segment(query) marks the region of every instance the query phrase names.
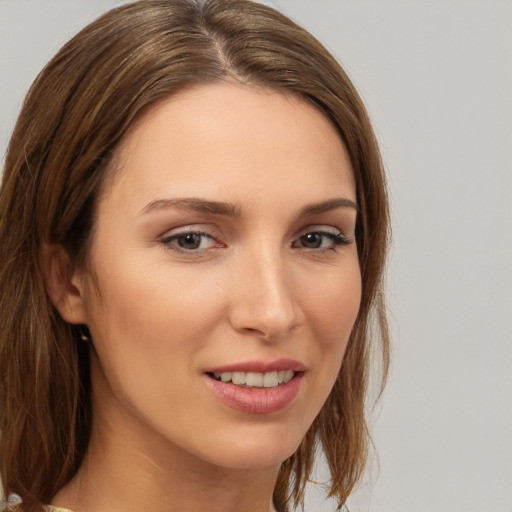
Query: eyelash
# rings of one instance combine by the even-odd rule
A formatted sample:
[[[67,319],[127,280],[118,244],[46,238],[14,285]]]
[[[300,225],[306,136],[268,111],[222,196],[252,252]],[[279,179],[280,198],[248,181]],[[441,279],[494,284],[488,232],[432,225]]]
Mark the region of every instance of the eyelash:
[[[215,238],[211,234],[201,231],[189,231],[184,231],[161,238],[161,243],[169,249],[181,254],[192,256],[199,256],[210,249],[216,247],[221,248],[225,245],[216,242]],[[313,230],[304,233],[297,237],[291,244],[291,248],[303,248],[314,252],[329,251],[337,252],[338,247],[349,245],[351,241],[339,231],[335,233],[323,230]],[[212,247],[200,248],[202,241],[199,242],[199,246],[194,248],[188,248],[180,247],[177,243],[178,239],[183,239],[188,236],[200,237],[204,240],[205,238],[211,240],[213,243]],[[321,237],[320,243],[319,247],[309,247],[296,245],[296,243],[302,241],[304,244],[305,238],[312,235]],[[321,246],[325,242],[325,238],[329,240],[330,244],[326,247]]]
[[[332,244],[328,247],[303,247],[307,249],[314,251],[320,251],[331,250],[336,252],[338,247],[345,246],[350,244],[350,240],[344,235],[339,231],[335,233],[333,232],[318,230],[314,230],[301,234],[296,240],[302,240],[307,237],[313,235],[322,237],[325,241],[326,237]],[[295,240],[291,246],[294,247]]]

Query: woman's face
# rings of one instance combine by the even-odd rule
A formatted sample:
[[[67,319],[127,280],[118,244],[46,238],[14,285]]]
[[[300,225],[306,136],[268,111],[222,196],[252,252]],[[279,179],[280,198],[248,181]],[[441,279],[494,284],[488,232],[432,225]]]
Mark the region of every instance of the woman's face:
[[[94,280],[83,274],[83,300],[95,350],[93,354],[94,416],[96,425],[109,425],[126,447],[143,442],[151,458],[173,453],[226,468],[262,468],[277,465],[293,453],[324,403],[336,379],[360,304],[361,282],[354,233],[356,220],[355,185],[347,152],[330,122],[306,101],[261,88],[219,84],[193,88],[155,106],[141,117],[126,135],[118,151],[118,170],[108,181],[99,202],[91,253]]]

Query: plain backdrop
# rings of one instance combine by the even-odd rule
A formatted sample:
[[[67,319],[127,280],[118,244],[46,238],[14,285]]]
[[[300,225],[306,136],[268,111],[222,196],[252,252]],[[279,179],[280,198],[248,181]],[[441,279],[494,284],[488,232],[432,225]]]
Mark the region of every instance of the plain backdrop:
[[[394,241],[388,279],[390,314],[394,348],[394,361],[389,386],[374,415],[373,430],[380,471],[375,458],[367,482],[351,501],[353,512],[512,512],[512,2],[503,0],[278,0],[272,3],[314,33],[341,61],[364,98],[378,134],[389,178],[393,216]],[[70,36],[105,10],[124,2],[111,0],[0,0],[0,154],[4,154],[23,96],[38,71]],[[332,503],[322,501],[319,490],[312,488],[307,501],[309,512],[335,510]]]

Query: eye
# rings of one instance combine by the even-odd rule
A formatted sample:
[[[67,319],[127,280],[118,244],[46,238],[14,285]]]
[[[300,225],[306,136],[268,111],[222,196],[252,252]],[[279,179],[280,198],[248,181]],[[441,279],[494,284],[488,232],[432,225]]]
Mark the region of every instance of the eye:
[[[173,234],[168,234],[161,239],[161,242],[170,249],[181,253],[192,252],[199,252],[214,247],[218,245],[211,235],[198,231],[184,231]]]
[[[340,232],[320,231],[312,231],[303,234],[291,244],[293,248],[302,248],[314,250],[318,249],[321,250],[330,249],[335,251],[338,246],[347,245],[351,242]]]

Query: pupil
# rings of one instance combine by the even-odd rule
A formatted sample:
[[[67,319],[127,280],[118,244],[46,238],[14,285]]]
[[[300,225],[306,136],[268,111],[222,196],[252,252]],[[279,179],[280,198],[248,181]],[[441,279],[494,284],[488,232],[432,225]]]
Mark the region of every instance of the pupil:
[[[180,237],[179,236],[178,242],[179,246],[185,249],[197,249],[200,245],[201,240],[200,235],[192,233],[191,234],[187,234]]]
[[[307,234],[302,237],[304,246],[305,246],[309,248],[317,248],[321,246],[321,244],[322,240],[320,235],[314,233],[311,233]]]

